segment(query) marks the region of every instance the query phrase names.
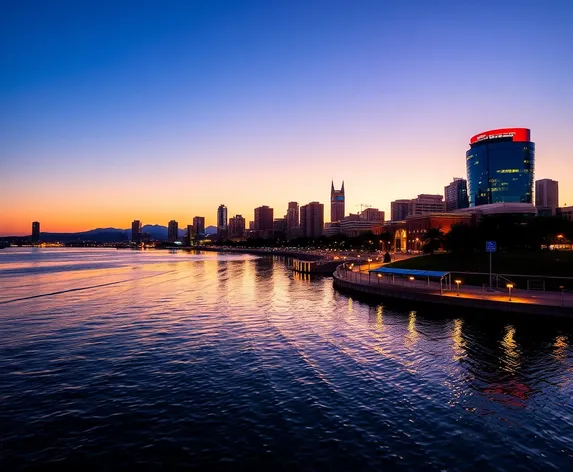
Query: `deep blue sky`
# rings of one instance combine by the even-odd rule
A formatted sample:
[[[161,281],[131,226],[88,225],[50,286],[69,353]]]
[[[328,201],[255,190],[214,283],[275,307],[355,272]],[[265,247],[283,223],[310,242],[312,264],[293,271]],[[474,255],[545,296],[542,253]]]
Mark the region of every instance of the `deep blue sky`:
[[[569,139],[573,128],[573,1],[412,1],[408,2],[274,1],[210,1],[191,2],[59,1],[4,2],[0,9],[0,200],[11,204],[0,211],[0,233],[29,233],[29,221],[40,219],[46,231],[108,225],[127,227],[132,219],[164,224],[173,217],[186,224],[195,215],[204,215],[212,223],[219,202],[251,219],[254,206],[274,205],[276,218],[284,214],[288,200],[327,202],[331,178],[346,181],[348,213],[364,202],[388,211],[391,199],[413,197],[418,193],[440,193],[453,176],[465,176],[465,153],[471,135],[497,127],[530,127],[537,146],[537,177],[559,179],[562,203],[573,204],[573,156]]]

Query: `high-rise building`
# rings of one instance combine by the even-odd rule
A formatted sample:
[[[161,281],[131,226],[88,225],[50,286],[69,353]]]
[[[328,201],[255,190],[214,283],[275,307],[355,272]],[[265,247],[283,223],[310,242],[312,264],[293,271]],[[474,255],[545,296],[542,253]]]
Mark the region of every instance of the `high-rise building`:
[[[193,226],[194,232],[196,236],[205,234],[205,217],[199,216],[195,216],[193,219]]]
[[[174,242],[178,240],[178,222],[174,220],[170,220],[168,224],[168,241],[170,242]]]
[[[32,223],[32,232],[31,241],[35,243],[40,241],[40,223],[36,221]]]
[[[410,200],[406,199],[399,199],[401,200],[391,201],[391,221],[400,221],[405,220],[408,215]]]
[[[287,214],[285,215],[286,225],[286,238],[290,240],[300,237],[300,211],[299,206],[297,202],[288,202]]]
[[[141,242],[142,232],[142,224],[140,220],[134,220],[132,223],[132,235],[131,239],[132,241],[137,243]]]
[[[420,194],[416,199],[410,200],[408,208],[408,216],[415,215],[421,215],[431,213],[442,213],[446,212],[446,202],[443,201],[443,196],[441,195]]]
[[[254,229],[257,233],[258,237],[267,238],[272,236],[273,228],[273,224],[274,212],[273,208],[264,205],[260,207],[254,209]]]
[[[367,208],[361,212],[361,219],[368,221],[375,222],[384,222],[385,216],[385,212],[375,208]]]
[[[462,178],[453,178],[453,181],[448,185],[444,187],[444,196],[446,204],[446,211],[451,211],[457,209],[469,207],[469,203],[467,191],[467,181]]]
[[[538,209],[538,213],[548,215],[554,216],[558,207],[558,182],[550,179],[542,179],[535,182],[535,205]]]
[[[343,219],[345,215],[345,199],[344,180],[340,190],[336,190],[332,181],[331,185],[331,222],[339,221]]]
[[[322,235],[324,228],[324,205],[318,202],[313,202],[300,207],[300,234],[302,237],[313,238],[317,238]]]
[[[288,205],[286,217],[286,221],[287,229],[298,227],[300,224],[299,210],[299,206],[297,202],[289,202]]]
[[[186,241],[188,246],[191,246],[192,242],[195,238],[196,234],[195,235],[194,225],[187,225],[187,233],[186,237],[187,241]]]
[[[245,218],[239,214],[229,219],[229,237],[236,238],[243,238],[245,234]]]
[[[530,130],[525,128],[506,128],[487,131],[474,136],[470,140],[470,148],[466,153],[466,160],[468,183],[468,195],[470,207],[498,203],[520,203],[533,204],[533,196],[535,144],[530,141]]]
[[[218,207],[217,214],[217,234],[220,236],[227,236],[228,225],[227,222],[227,207],[222,204]]]

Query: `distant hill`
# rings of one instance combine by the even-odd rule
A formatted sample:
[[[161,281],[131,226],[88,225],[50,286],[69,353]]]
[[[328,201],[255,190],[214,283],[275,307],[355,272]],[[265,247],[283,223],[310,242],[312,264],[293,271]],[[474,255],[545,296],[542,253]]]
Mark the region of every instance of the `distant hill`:
[[[54,233],[40,232],[40,240],[47,242],[60,242],[83,241],[88,240],[103,243],[121,242],[126,241],[129,239],[125,231],[113,228],[107,228],[103,229],[96,229],[88,231],[75,233]]]
[[[217,232],[217,227],[215,226],[209,226],[205,228],[205,233],[208,234],[216,234]]]
[[[40,241],[51,242],[91,241],[103,243],[131,241],[132,233],[131,228],[127,229],[121,229],[109,227],[107,228],[98,228],[82,232],[68,233],[60,233],[40,232]],[[160,225],[146,225],[142,227],[142,233],[148,234],[152,239],[159,240],[167,240],[168,234],[168,227]],[[181,240],[186,237],[187,229],[178,229],[178,236]],[[211,229],[216,233],[216,227],[210,226],[207,231]],[[30,239],[29,235],[23,239]]]

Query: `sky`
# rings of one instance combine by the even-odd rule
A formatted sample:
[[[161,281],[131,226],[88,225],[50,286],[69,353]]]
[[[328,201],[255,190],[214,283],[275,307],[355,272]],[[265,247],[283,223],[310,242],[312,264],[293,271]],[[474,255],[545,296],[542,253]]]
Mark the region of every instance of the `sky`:
[[[536,146],[536,177],[559,180],[560,205],[573,205],[573,3],[561,0],[375,1],[265,0],[141,1],[23,1],[0,4],[0,235],[29,235],[32,221],[40,221],[42,232],[71,232],[103,227],[129,228],[132,220],[165,225],[174,218],[182,228],[198,215],[214,225],[219,204],[227,205],[229,216],[240,214],[252,221],[255,206],[273,206],[275,218],[285,215],[288,201],[325,203],[325,221],[329,221],[330,181],[337,187],[345,180],[346,212],[358,212],[363,204],[389,212],[391,200],[427,193],[441,194],[453,177],[466,177],[465,158],[470,136],[494,128],[527,127]]]

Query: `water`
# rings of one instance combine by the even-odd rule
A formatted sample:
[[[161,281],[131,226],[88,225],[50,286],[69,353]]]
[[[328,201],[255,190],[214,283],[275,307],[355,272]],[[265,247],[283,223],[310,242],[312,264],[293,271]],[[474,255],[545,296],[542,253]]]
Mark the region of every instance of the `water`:
[[[514,321],[505,317],[441,314],[436,307],[419,310],[363,303],[333,290],[331,278],[308,279],[289,272],[282,260],[249,256],[96,249],[7,249],[0,251],[0,339],[1,469],[17,470],[40,465],[62,467],[86,466],[106,470],[195,468],[199,469],[338,470],[573,470],[573,326],[546,319]]]

